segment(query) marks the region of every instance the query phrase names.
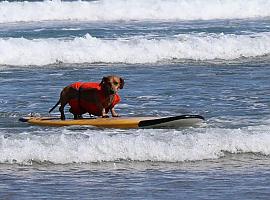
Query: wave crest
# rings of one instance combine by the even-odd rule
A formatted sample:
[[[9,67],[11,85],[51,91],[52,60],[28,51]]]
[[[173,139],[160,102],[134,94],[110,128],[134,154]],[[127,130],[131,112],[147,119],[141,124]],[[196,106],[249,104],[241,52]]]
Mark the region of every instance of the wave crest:
[[[270,54],[270,37],[269,33],[261,33],[252,35],[235,35],[213,34],[197,34],[189,35],[185,34],[176,36],[174,38],[154,39],[148,39],[145,37],[138,37],[122,39],[120,38],[113,40],[101,39],[93,37],[88,34],[84,37],[78,37],[71,40],[49,39],[35,39],[31,40],[23,38],[16,38],[0,39],[0,65],[43,65],[52,64],[56,62],[73,63],[153,63],[171,60],[183,60],[187,59],[204,61],[217,59],[228,60],[237,59],[243,57],[249,57],[264,56]]]
[[[22,163],[27,164],[33,161],[40,162],[51,162],[57,164],[80,163],[86,163],[106,161],[132,160],[137,161],[152,161],[173,162],[192,161],[208,159],[217,159],[224,156],[224,152],[235,153],[259,153],[263,155],[270,155],[270,144],[269,125],[264,128],[260,127],[253,129],[227,129],[213,128],[181,131],[171,130],[166,131],[162,130],[155,130],[154,134],[152,130],[139,130],[126,134],[107,133],[103,131],[87,131],[83,133],[74,134],[66,130],[59,134],[51,133],[39,133],[35,135],[24,134],[19,137],[18,136],[0,137],[0,147],[1,151],[0,158],[0,163]]]
[[[50,1],[46,0],[41,2],[30,2],[26,1],[22,2],[10,2],[6,1],[0,2],[0,23],[18,22],[23,21],[27,22],[32,21],[55,20],[72,20],[95,21],[106,20],[104,21],[119,20],[200,20],[223,19],[229,19],[238,18],[238,19],[258,17],[270,17],[270,1],[266,0],[254,0],[250,1],[242,0],[207,0],[209,1],[201,0],[146,0],[128,0],[130,1],[122,0],[78,1],[66,1],[54,0]]]

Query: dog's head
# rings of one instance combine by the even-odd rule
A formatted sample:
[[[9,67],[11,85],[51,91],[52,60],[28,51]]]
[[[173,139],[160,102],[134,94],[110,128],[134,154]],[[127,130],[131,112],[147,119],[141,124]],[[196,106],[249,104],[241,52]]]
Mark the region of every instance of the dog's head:
[[[119,91],[118,90],[123,88],[124,84],[124,79],[118,76],[106,76],[108,77],[103,77],[102,81],[101,81],[100,85],[104,91],[108,94],[115,94]]]

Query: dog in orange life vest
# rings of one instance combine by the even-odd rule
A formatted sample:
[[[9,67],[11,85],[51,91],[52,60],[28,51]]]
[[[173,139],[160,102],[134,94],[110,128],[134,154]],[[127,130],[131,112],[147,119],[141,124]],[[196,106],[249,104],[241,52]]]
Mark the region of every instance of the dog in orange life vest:
[[[88,113],[91,115],[106,117],[110,117],[106,114],[110,111],[113,117],[117,117],[119,116],[116,112],[114,108],[115,105],[120,102],[120,97],[118,94],[118,90],[123,88],[124,84],[124,79],[118,76],[108,76],[103,78],[100,83],[92,82],[75,82],[70,85],[65,87],[61,92],[59,101],[56,104],[49,112],[50,113],[52,111],[60,104],[59,110],[61,114],[61,119],[65,120],[64,108],[67,103],[71,107],[69,111],[74,115],[74,119],[82,118],[82,114]]]

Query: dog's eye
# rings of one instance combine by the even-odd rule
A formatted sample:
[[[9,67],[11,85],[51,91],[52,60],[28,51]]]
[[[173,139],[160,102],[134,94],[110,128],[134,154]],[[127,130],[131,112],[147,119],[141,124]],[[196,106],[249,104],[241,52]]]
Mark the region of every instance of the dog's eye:
[[[118,82],[113,82],[113,83],[116,87],[118,84]]]

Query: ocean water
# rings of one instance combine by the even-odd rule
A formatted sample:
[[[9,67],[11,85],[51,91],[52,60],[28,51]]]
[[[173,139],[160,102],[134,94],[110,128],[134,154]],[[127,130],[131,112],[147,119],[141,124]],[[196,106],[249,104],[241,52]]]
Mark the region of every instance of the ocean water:
[[[0,199],[188,199],[269,199],[270,193],[270,0],[110,0],[88,1],[0,1]],[[100,81],[102,77],[111,74],[115,74],[125,78],[125,87],[119,92],[122,100],[115,110],[122,116],[168,116],[184,114],[198,114],[205,117],[206,121],[198,127],[179,129],[99,129],[88,127],[65,127],[58,128],[31,126],[17,120],[31,114],[43,116],[48,115],[48,110],[57,102],[61,88],[75,81]],[[56,109],[52,115],[60,116]],[[66,116],[72,117],[66,108]]]

